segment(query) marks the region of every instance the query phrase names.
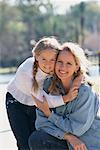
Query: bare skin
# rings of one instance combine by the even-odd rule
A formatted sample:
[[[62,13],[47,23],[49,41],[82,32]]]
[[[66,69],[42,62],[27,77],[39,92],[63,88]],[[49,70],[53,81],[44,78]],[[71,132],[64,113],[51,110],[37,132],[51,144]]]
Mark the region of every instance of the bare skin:
[[[87,149],[84,143],[77,137],[71,134],[66,134],[65,132],[64,139],[66,140],[71,144],[74,149],[75,150],[87,150]]]

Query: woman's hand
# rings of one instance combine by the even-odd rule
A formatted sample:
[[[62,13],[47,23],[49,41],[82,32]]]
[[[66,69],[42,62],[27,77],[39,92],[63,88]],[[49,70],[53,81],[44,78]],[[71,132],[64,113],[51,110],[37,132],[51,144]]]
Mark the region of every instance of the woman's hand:
[[[86,145],[77,137],[71,134],[65,134],[64,137],[64,139],[68,141],[72,146],[74,149],[75,150],[87,150]]]
[[[51,114],[51,110],[50,112],[49,106],[47,102],[45,97],[43,95],[43,100],[42,98],[43,102],[39,101],[39,99],[37,99],[33,94],[32,97],[34,100],[38,108],[44,113],[46,117],[49,117]]]

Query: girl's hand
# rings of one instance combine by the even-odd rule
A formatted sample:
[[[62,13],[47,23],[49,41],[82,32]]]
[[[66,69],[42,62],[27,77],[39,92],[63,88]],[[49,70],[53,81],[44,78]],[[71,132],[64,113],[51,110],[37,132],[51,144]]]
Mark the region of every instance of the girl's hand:
[[[34,100],[38,108],[44,113],[46,117],[49,117],[51,113],[51,112],[49,108],[49,106],[47,102],[45,97],[43,95],[43,102],[39,101],[39,99],[38,99],[34,96],[32,94],[32,97]]]
[[[63,100],[65,104],[66,103],[72,101],[77,97],[79,88],[81,84],[84,80],[84,78],[83,74],[81,74],[77,76],[74,80],[72,86],[67,94],[63,96]]]
[[[72,87],[76,87],[79,88],[81,84],[82,82],[83,84],[84,78],[85,78],[83,74],[82,73],[80,74],[75,78],[73,82]]]
[[[71,134],[65,134],[64,139],[66,140],[71,144],[74,149],[75,150],[87,150],[86,146],[80,139],[75,136]]]
[[[72,87],[69,91],[65,96],[63,96],[64,103],[65,103],[69,102],[73,100],[77,97],[78,93],[78,88],[76,87]]]

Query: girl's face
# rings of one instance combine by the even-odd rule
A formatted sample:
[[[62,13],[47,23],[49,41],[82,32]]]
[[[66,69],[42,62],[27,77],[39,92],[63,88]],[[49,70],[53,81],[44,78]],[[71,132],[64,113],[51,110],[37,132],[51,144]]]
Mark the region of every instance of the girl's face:
[[[40,54],[40,55],[36,57],[36,58],[38,62],[39,68],[44,72],[48,74],[54,72],[54,68],[57,54],[54,50],[50,50],[46,49],[48,50],[43,50]]]
[[[63,50],[64,51],[59,52],[61,53],[59,54],[56,62],[55,71],[57,75],[62,81],[67,80],[68,81],[72,79],[74,72],[76,72],[78,69],[79,68],[78,65],[76,65],[75,59],[71,52]]]

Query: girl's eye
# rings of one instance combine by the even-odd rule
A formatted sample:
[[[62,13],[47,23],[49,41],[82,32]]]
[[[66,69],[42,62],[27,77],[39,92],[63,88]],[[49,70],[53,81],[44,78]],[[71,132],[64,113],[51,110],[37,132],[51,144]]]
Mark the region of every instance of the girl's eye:
[[[58,64],[62,64],[62,61],[57,61]]]

